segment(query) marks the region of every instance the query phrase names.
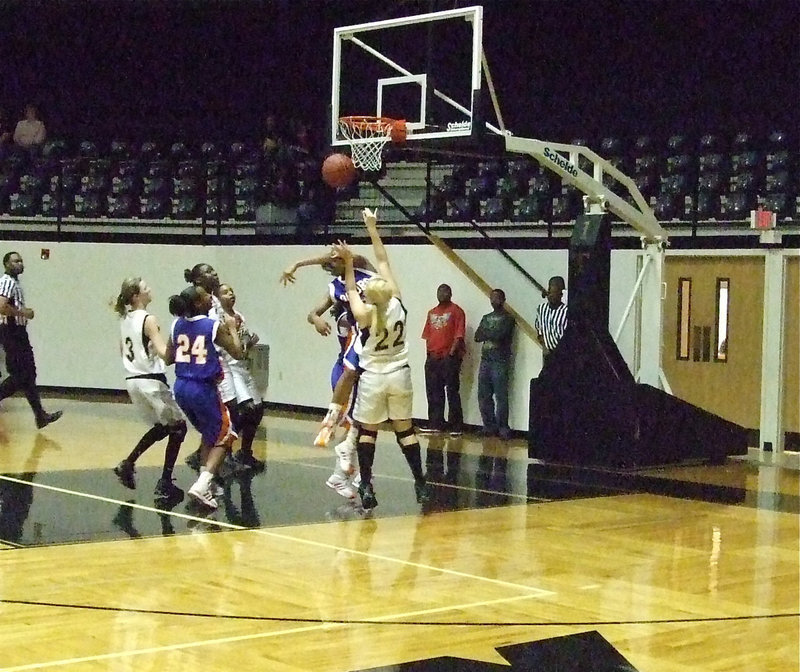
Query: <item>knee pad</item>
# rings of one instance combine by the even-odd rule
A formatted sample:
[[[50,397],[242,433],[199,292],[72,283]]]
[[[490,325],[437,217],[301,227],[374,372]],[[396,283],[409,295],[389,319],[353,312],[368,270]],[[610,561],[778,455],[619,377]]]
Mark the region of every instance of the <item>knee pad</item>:
[[[360,427],[358,431],[358,438],[357,440],[359,444],[370,444],[374,445],[376,443],[377,435],[377,430],[370,430]]]
[[[259,425],[264,414],[264,408],[262,403],[256,404],[251,399],[239,405],[238,412],[241,424],[256,427]]]
[[[399,431],[395,431],[395,434],[398,445],[402,448],[412,445],[417,442],[416,435],[412,426],[406,430]]]
[[[169,435],[169,426],[159,423],[154,425],[151,432],[153,432],[153,436],[156,441],[161,440],[165,438]]]
[[[180,421],[180,422],[170,425],[166,428],[170,437],[174,437],[180,441],[183,441],[187,433],[187,426],[185,421]]]

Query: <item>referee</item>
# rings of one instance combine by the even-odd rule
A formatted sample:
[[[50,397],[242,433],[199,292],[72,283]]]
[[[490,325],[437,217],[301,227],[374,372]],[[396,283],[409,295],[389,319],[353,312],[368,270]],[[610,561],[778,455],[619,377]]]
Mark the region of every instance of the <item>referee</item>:
[[[26,326],[28,321],[34,318],[34,311],[25,306],[24,295],[18,277],[24,270],[23,260],[17,252],[9,252],[3,256],[4,273],[0,278],[0,344],[5,350],[7,378],[0,382],[0,401],[19,391],[23,391],[33,411],[38,429],[40,429],[60,418],[63,412],[48,413],[44,410],[36,384],[36,369],[33,351],[29,339]]]
[[[543,348],[543,363],[545,367],[550,357],[563,335],[567,324],[567,305],[562,302],[563,292],[565,288],[565,282],[562,276],[555,276],[550,278],[546,296],[547,300],[538,307],[534,326],[537,333],[538,339]]]

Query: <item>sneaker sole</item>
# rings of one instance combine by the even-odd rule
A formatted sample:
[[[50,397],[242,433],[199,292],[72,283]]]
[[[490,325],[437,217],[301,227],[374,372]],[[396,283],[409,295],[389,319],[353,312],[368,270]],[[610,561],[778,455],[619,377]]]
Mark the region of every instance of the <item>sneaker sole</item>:
[[[195,501],[199,503],[208,508],[214,509],[218,509],[218,504],[215,499],[208,500],[199,493],[195,493],[190,489],[188,492],[189,496]]]
[[[338,494],[348,499],[354,499],[356,496],[356,492],[346,485],[340,486],[335,485],[330,483],[326,480],[326,486],[333,490]]]

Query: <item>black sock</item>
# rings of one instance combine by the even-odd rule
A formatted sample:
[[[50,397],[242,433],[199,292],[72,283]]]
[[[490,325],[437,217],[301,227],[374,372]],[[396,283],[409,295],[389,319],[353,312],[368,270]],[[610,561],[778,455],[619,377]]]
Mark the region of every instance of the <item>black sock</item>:
[[[360,436],[357,445],[357,450],[359,466],[362,483],[371,483],[372,479],[372,468],[374,461],[375,447],[375,443],[369,442],[362,442]]]
[[[402,451],[414,477],[415,481],[421,481],[425,479],[421,461],[421,450],[419,442],[416,442],[410,445],[401,446]]]
[[[126,459],[128,461],[133,463],[149,448],[158,441],[166,437],[168,433],[167,426],[158,424],[152,427],[144,434]]]
[[[183,435],[170,434],[169,437],[165,452],[164,464],[162,472],[162,478],[166,480],[171,480],[173,471],[182,443]]]

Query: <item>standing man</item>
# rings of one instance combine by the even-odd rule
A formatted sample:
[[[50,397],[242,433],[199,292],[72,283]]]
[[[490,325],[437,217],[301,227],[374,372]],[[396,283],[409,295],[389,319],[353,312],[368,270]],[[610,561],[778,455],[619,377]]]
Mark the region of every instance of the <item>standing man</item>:
[[[23,260],[17,252],[9,252],[3,256],[4,273],[0,278],[0,341],[5,351],[7,373],[8,377],[0,383],[0,401],[22,390],[33,411],[38,429],[40,429],[60,418],[63,412],[48,413],[44,410],[36,384],[36,369],[33,351],[29,339],[26,327],[28,321],[34,318],[34,311],[25,306],[24,295],[18,277],[24,270]]]
[[[549,279],[546,297],[547,301],[543,303],[538,307],[534,325],[538,339],[543,349],[543,366],[546,366],[550,357],[563,335],[567,324],[567,305],[562,302],[563,292],[565,288],[564,278],[560,276],[554,276]]]
[[[437,290],[438,305],[428,311],[422,337],[426,342],[427,355],[425,365],[425,375],[429,425],[426,431],[439,432],[445,429],[444,414],[446,397],[449,415],[449,428],[452,436],[460,436],[463,431],[463,414],[460,396],[460,369],[465,350],[465,314],[462,308],[451,301],[452,291],[449,285],[441,284]]]
[[[493,289],[490,295],[490,301],[493,311],[483,316],[475,333],[475,341],[482,343],[478,382],[478,401],[483,424],[483,436],[498,436],[504,440],[510,438],[510,430],[508,422],[508,390],[512,341],[515,322],[513,316],[505,310],[505,292],[501,289]]]

